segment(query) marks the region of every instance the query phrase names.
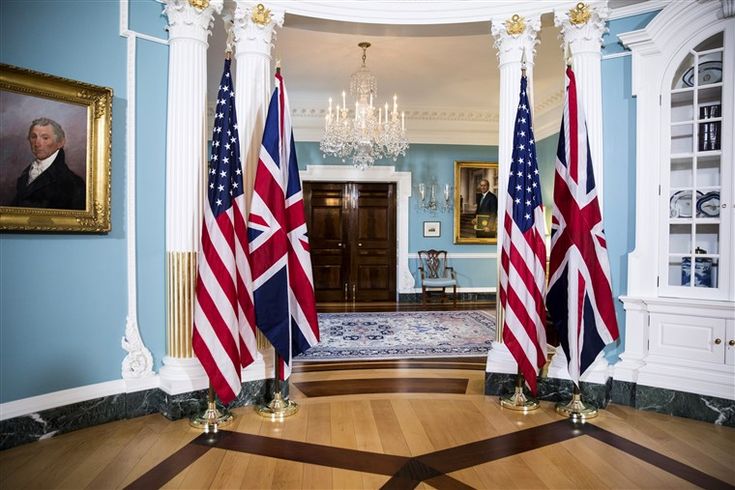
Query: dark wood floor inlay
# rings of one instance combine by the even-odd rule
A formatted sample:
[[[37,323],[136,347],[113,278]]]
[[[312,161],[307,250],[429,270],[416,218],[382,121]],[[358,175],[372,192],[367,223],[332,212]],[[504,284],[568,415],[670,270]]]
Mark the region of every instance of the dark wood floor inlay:
[[[211,437],[206,434],[202,434],[187,445],[175,452],[170,456],[126,487],[126,489],[142,489],[161,488],[170,480],[193,463],[212,448],[210,446],[194,444],[197,440]]]
[[[590,425],[584,428],[586,434],[639,459],[698,486],[705,489],[735,489],[734,486],[669,457],[594,425]]]
[[[441,369],[474,370],[484,371],[486,367],[486,357],[452,358],[424,358],[384,360],[340,361],[311,361],[305,362],[294,359],[293,373],[352,370],[379,369]]]
[[[292,384],[306,396],[311,397],[382,393],[439,393],[462,394],[466,393],[468,381],[466,378],[403,378],[375,378],[301,382],[295,382]]]
[[[389,475],[394,474],[409,461],[408,457],[392,455],[340,448],[329,446],[228,431],[220,431],[215,440],[197,438],[192,443],[222,449],[254,454],[298,462],[325,466],[362,472]]]
[[[558,421],[479,441],[441,450],[415,457],[393,455],[341,448],[243,433],[222,431],[214,436],[203,434],[140,477],[127,488],[159,488],[182,471],[211,448],[216,448],[277,458],[290,461],[391,476],[382,488],[389,489],[412,489],[424,482],[440,490],[463,490],[470,487],[446,474],[583,436],[593,437],[615,448],[705,489],[735,489],[732,485],[643,446],[591,424],[575,424],[566,419]]]

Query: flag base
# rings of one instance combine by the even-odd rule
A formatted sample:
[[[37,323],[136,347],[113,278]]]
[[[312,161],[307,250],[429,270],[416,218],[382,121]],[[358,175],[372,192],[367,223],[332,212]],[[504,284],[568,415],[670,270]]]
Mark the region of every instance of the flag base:
[[[214,401],[210,400],[208,403],[208,407],[202,415],[196,416],[190,419],[190,425],[195,428],[200,429],[205,433],[217,433],[219,428],[228,425],[235,417],[227,411],[221,412],[218,410]]]
[[[260,416],[274,420],[279,420],[294,415],[298,410],[299,406],[294,402],[284,398],[277,390],[272,401],[266,405],[258,406],[256,407],[256,411]]]
[[[575,422],[584,421],[595,417],[598,415],[598,411],[596,407],[589,405],[585,405],[581,400],[581,395],[576,388],[571,400],[567,405],[562,402],[556,403],[556,412],[570,419]]]
[[[523,387],[516,386],[513,394],[500,397],[500,403],[502,407],[510,410],[519,411],[525,413],[538,409],[540,405],[538,400],[526,396],[523,392]]]

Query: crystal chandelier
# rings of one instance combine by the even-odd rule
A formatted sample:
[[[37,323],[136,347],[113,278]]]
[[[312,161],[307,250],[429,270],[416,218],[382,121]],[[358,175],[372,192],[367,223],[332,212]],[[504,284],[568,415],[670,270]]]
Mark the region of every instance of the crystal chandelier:
[[[363,50],[361,67],[351,76],[350,93],[355,99],[354,112],[347,108],[345,91],[342,92],[342,104],[333,109],[332,98],[329,99],[329,106],[326,118],[324,135],[320,143],[322,153],[340,157],[344,163],[350,157],[354,166],[363,169],[373,165],[375,160],[390,157],[396,160],[399,155],[404,155],[409,147],[405,132],[405,113],[397,111],[397,96],[393,95],[393,104],[391,112],[387,101],[383,108],[377,108],[373,105],[374,99],[377,103],[377,78],[366,68],[366,49],[372,45],[367,42],[362,42],[357,45]]]

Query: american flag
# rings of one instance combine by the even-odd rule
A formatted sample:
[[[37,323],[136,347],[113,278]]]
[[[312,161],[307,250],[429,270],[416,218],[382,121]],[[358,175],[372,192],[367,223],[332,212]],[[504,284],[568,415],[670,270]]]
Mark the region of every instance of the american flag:
[[[544,212],[536,153],[527,88],[527,79],[524,74],[521,79],[519,103],[515,122],[512,158],[510,165],[500,271],[500,300],[504,311],[503,330],[503,341],[513,356],[532,393],[536,395],[538,371],[546,364],[545,312],[544,301],[546,252]]]
[[[284,82],[278,70],[275,77],[275,89],[269,105],[256,174],[248,227],[250,251],[252,261],[255,310],[257,326],[269,340],[282,361],[279,367],[280,379],[287,379],[291,371],[291,359],[317,343],[319,338],[310,255],[303,200],[290,115]]]
[[[212,140],[212,147],[208,170],[208,198],[205,205],[200,248],[198,258],[198,272],[194,313],[193,348],[209,377],[211,385],[222,402],[226,404],[233,400],[241,390],[241,368],[252,363],[256,347],[254,312],[250,285],[252,281],[247,251],[246,210],[243,188],[243,170],[241,166],[233,86],[230,68],[230,60],[226,60],[219,88]]]
[[[610,270],[602,219],[598,202],[585,120],[572,69],[568,66],[566,73],[568,82],[558,146],[555,175],[549,286],[546,302],[568,362],[568,370],[571,378],[579,387],[579,379],[592,364],[604,347],[619,337],[612,294]]]

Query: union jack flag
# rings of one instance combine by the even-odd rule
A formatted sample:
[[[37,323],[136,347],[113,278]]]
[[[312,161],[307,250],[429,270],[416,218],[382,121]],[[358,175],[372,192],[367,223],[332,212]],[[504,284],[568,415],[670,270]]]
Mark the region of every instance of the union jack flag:
[[[610,270],[602,219],[599,206],[583,109],[578,95],[573,70],[568,66],[566,73],[568,83],[557,153],[554,193],[550,263],[550,277],[546,303],[568,362],[568,370],[571,378],[578,387],[579,379],[593,363],[606,344],[615,341],[619,336],[612,294]]]
[[[226,59],[219,89],[212,141],[212,147],[208,170],[208,199],[205,205],[200,248],[198,258],[198,270],[192,344],[195,353],[208,375],[213,388],[222,402],[226,404],[233,400],[241,390],[241,369],[253,362],[253,356],[256,351],[255,322],[252,293],[249,286],[252,282],[247,250],[246,211],[237,122],[230,64]]]
[[[527,91],[527,79],[524,74],[521,79],[519,102],[514,129],[514,138],[507,193],[507,199],[502,246],[500,276],[500,301],[504,311],[503,330],[503,341],[515,359],[532,393],[536,395],[538,371],[546,364],[545,309],[544,302],[546,253],[544,212],[529,101]]]
[[[310,255],[301,184],[299,175],[289,107],[284,82],[278,69],[275,78],[275,89],[269,105],[256,174],[248,226],[248,233],[252,267],[256,324],[273,346],[282,361],[279,367],[280,379],[287,379],[291,371],[291,359],[317,343],[319,338]]]

